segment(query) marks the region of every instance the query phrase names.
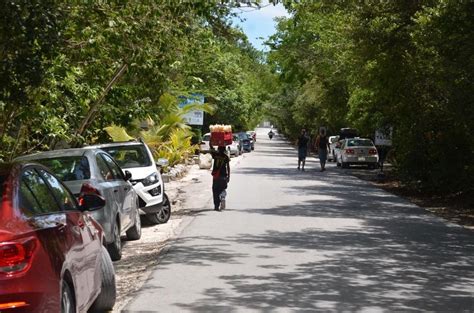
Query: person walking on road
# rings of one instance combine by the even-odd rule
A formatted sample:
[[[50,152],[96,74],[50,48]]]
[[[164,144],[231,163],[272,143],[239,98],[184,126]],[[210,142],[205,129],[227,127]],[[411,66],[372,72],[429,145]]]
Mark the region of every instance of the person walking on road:
[[[224,146],[219,146],[216,152],[213,146],[210,146],[211,150],[211,155],[213,159],[213,165],[211,173],[213,177],[213,181],[212,190],[213,192],[214,210],[218,211],[225,209],[225,201],[226,191],[230,177],[230,157],[226,154],[226,150]]]
[[[327,156],[329,145],[329,141],[324,130],[321,130],[319,135],[317,136],[316,141],[316,149],[318,150],[319,160],[320,160],[321,172],[325,171],[325,165],[327,160]]]
[[[300,137],[299,137],[297,142],[298,150],[298,165],[297,169],[300,170],[305,171],[304,166],[305,168],[305,162],[307,154],[309,138],[307,134],[305,129],[302,129]]]

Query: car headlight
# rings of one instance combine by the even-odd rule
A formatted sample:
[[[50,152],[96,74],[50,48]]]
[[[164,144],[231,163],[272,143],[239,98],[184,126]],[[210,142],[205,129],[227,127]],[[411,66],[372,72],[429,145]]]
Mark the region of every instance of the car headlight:
[[[157,173],[153,173],[145,178],[142,182],[143,185],[145,186],[149,186],[154,184],[159,181],[159,177]]]

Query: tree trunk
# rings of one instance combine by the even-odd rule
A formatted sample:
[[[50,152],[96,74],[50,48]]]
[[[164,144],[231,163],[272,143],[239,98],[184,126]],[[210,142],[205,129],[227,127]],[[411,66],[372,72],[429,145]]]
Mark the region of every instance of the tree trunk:
[[[93,119],[97,113],[101,104],[114,84],[118,81],[125,72],[128,66],[125,62],[119,69],[117,69],[112,78],[109,82],[99,98],[91,105],[87,114],[76,131],[75,134],[76,138],[71,146],[78,146],[81,144],[81,140],[78,140],[77,137],[82,136],[86,129],[90,124]]]

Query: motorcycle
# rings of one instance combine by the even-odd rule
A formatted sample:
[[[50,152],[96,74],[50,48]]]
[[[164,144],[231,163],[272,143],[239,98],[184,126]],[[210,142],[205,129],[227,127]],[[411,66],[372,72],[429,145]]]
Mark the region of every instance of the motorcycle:
[[[273,138],[274,134],[273,132],[269,132],[268,135],[270,140]]]

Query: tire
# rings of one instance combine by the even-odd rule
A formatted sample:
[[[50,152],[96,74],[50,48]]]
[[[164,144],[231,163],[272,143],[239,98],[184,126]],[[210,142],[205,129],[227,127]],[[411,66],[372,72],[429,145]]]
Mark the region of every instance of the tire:
[[[137,206],[136,210],[135,223],[131,228],[126,231],[127,239],[130,240],[137,240],[141,238],[142,231],[141,226],[140,214]]]
[[[63,280],[61,288],[61,313],[75,313],[76,311],[76,305],[73,290],[68,282]]]
[[[349,168],[350,167],[348,163],[344,162],[341,162],[341,167],[344,168]]]
[[[116,221],[114,226],[113,235],[113,240],[111,243],[107,244],[107,249],[112,260],[115,261],[120,260],[122,256],[122,247],[120,235],[120,227],[118,221]]]
[[[165,192],[163,196],[163,201],[161,210],[157,213],[149,214],[146,215],[147,220],[151,223],[154,224],[162,224],[167,223],[171,215],[171,205],[168,197]]]
[[[103,246],[101,256],[101,264],[100,268],[101,272],[101,290],[98,296],[95,300],[91,307],[90,312],[102,312],[111,311],[115,304],[116,298],[116,288],[115,273],[112,261],[108,254],[107,250]]]

